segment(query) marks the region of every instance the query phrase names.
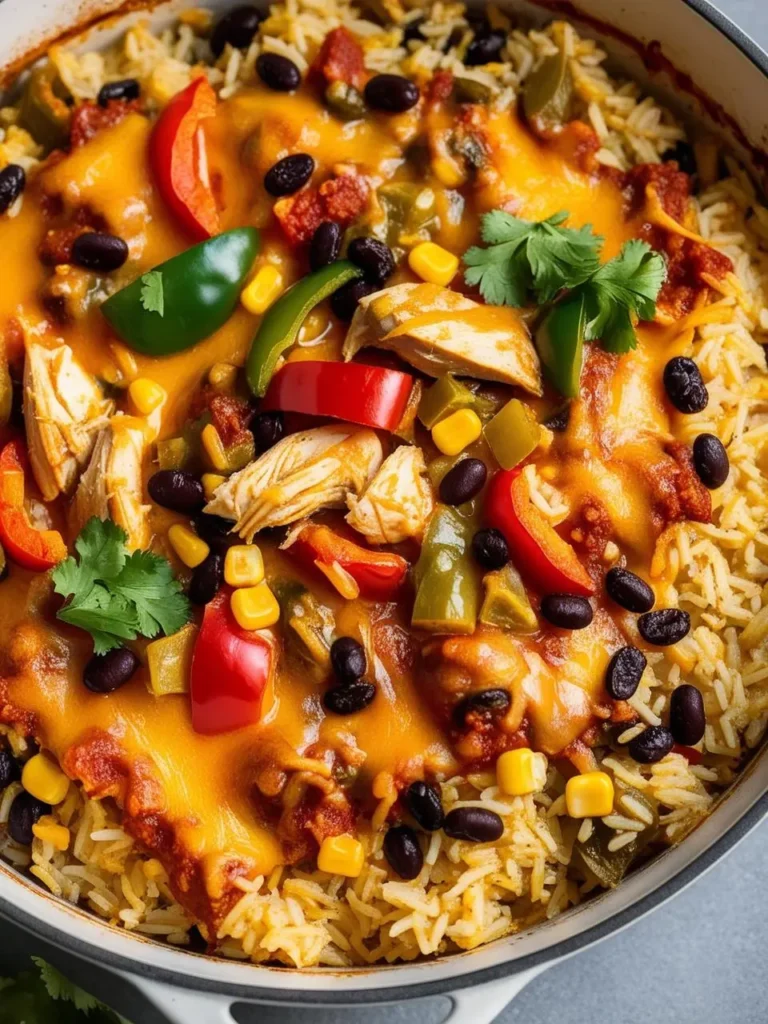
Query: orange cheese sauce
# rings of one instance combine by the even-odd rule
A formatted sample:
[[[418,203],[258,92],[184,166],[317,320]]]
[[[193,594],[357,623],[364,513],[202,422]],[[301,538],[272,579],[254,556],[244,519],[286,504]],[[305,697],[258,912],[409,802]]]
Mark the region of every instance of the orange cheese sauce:
[[[376,700],[368,710],[347,719],[326,718],[321,706],[322,687],[281,663],[265,704],[262,724],[231,734],[205,738],[192,730],[187,696],[154,697],[147,692],[142,670],[121,690],[107,697],[90,694],[82,684],[82,667],[91,650],[85,636],[68,633],[70,654],[65,667],[10,681],[10,702],[36,714],[41,743],[60,757],[91,728],[105,729],[118,739],[128,757],[149,756],[162,786],[166,813],[189,848],[202,855],[225,851],[252,858],[263,871],[281,860],[281,849],[270,827],[259,820],[250,797],[253,775],[267,750],[289,764],[315,743],[352,746],[362,754],[361,779],[369,785],[380,771],[406,771],[409,764],[449,772],[457,765],[430,708],[424,682],[383,653]],[[205,124],[211,174],[221,204],[223,229],[251,224],[263,230],[259,264],[268,259],[279,265],[288,283],[305,271],[275,226],[261,182],[268,167],[288,152],[307,151],[317,160],[319,180],[339,164],[353,163],[376,183],[413,174],[403,166],[403,150],[413,133],[406,117],[344,124],[331,117],[317,100],[303,93],[287,97],[256,86],[221,104],[217,117]],[[573,450],[541,461],[555,468],[556,482],[571,499],[598,494],[614,512],[619,533],[640,564],[650,558],[648,494],[632,480],[633,452],[643,458],[643,435],[669,436],[670,426],[661,395],[661,366],[673,354],[672,333],[650,327],[642,331],[640,348],[622,362],[621,381],[603,424],[603,441],[609,436],[612,459],[608,460],[587,420],[571,438]],[[184,249],[187,244],[166,213],[152,183],[146,153],[151,123],[134,114],[42,172],[38,186],[73,210],[82,205],[101,215],[130,246],[130,270],[115,277],[122,284]],[[580,172],[538,140],[511,114],[493,119],[491,128],[498,141],[498,180],[470,202],[457,220],[444,219],[433,239],[459,253],[477,240],[478,213],[500,205],[534,221],[568,209],[572,226],[590,223],[605,239],[604,258],[615,256],[635,226],[625,221],[622,195],[616,183]],[[18,217],[0,220],[0,250],[14,255],[0,292],[0,323],[17,316],[27,330],[51,339],[64,338],[86,370],[108,378],[115,368],[114,340],[97,307],[71,326],[52,326],[39,299],[41,275],[37,252],[44,230],[43,216],[31,190]],[[158,439],[178,434],[187,418],[190,398],[214,362],[243,364],[259,320],[240,308],[220,332],[186,352],[162,360],[135,355],[138,376],[153,378],[169,396],[154,424]],[[583,636],[573,656],[569,683],[594,696],[602,685],[605,647],[599,630]],[[2,646],[7,650],[13,626],[24,616],[27,575],[17,570],[0,591]],[[310,584],[352,633],[367,613],[361,602],[343,602],[324,582]],[[535,694],[541,728],[568,714],[568,694],[550,685]],[[285,556],[265,546],[268,578],[298,575]],[[164,535],[174,515],[154,507],[151,520],[157,549],[167,553]],[[320,358],[337,353],[341,336],[333,331],[324,346],[295,353],[295,358]],[[132,412],[126,397],[118,405]]]

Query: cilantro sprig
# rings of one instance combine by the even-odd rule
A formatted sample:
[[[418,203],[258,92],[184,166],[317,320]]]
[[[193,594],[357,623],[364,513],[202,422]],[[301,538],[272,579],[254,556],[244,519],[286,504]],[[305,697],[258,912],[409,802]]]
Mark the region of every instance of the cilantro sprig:
[[[148,272],[141,277],[141,289],[140,298],[142,306],[146,311],[158,313],[160,317],[164,317],[164,285],[162,271],[154,270]]]
[[[589,224],[577,230],[561,226],[569,215],[563,210],[540,222],[525,221],[501,210],[493,210],[482,217],[481,236],[487,247],[471,247],[463,256],[468,269],[464,277],[468,285],[478,285],[485,302],[496,305],[523,306],[532,293],[539,304],[549,303],[564,288],[574,288],[588,279],[600,266],[599,255],[604,239],[594,234]]]
[[[57,566],[53,573],[54,590],[68,600],[56,615],[61,621],[88,631],[93,636],[95,653],[102,654],[140,636],[152,638],[161,633],[169,635],[181,629],[190,619],[191,611],[189,603],[167,560],[149,551],[127,551],[127,534],[113,522],[94,517],[85,525],[75,544],[77,557],[71,556]]]
[[[523,220],[499,209],[483,215],[480,234],[487,247],[471,247],[464,255],[466,284],[478,287],[485,302],[496,305],[522,306],[534,299],[541,307],[551,303],[566,290],[583,297],[586,313],[585,340],[600,340],[607,351],[622,354],[636,347],[635,323],[639,320],[653,320],[658,294],[666,278],[665,258],[640,239],[626,242],[619,255],[601,266],[600,255],[604,239],[593,233],[591,226],[573,229],[562,226],[569,213],[562,211],[539,223]]]

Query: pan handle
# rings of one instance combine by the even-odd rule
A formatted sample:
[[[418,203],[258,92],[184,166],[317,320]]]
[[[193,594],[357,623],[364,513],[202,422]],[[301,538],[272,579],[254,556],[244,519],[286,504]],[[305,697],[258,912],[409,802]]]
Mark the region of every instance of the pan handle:
[[[184,989],[161,982],[126,974],[127,979],[160,1011],[169,1024],[237,1024],[230,1011],[234,1001],[225,996]]]
[[[542,964],[510,977],[504,978],[482,985],[461,990],[451,995],[452,1010],[442,1024],[491,1024],[528,983],[546,968],[549,964]]]
[[[153,980],[129,976],[129,980],[164,1016],[170,1024],[237,1024],[231,1013],[233,1002],[227,997],[183,989]],[[459,991],[450,995],[451,1011],[442,1024],[491,1024],[504,1009],[526,985],[549,965],[543,964],[510,977]]]

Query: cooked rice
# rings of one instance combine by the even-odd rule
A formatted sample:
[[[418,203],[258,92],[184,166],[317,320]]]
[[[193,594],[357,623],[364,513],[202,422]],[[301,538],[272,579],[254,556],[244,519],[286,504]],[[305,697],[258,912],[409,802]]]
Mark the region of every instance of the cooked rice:
[[[708,385],[710,400],[704,412],[676,420],[677,437],[689,441],[702,431],[715,432],[729,447],[731,470],[710,526],[686,522],[669,528],[658,542],[652,570],[661,604],[686,608],[693,618],[692,633],[674,648],[649,655],[647,670],[631,703],[642,721],[623,732],[622,743],[661,719],[674,688],[686,678],[696,683],[704,695],[708,723],[701,749],[717,758],[711,766],[694,766],[676,752],[647,767],[619,753],[604,757],[601,767],[615,778],[616,811],[602,821],[615,832],[609,849],[620,850],[654,822],[635,792],[651,795],[662,806],[661,825],[667,841],[678,841],[709,813],[718,794],[732,781],[743,757],[762,741],[768,721],[768,496],[768,378],[763,347],[768,329],[768,213],[745,172],[729,159],[727,175],[696,198],[700,233],[729,256],[736,267],[717,300],[679,325]],[[565,815],[564,778],[551,768],[544,793],[515,799],[501,794],[490,774],[442,782],[444,806],[484,806],[502,815],[505,834],[494,844],[464,843],[435,832],[428,840],[422,873],[411,883],[393,877],[382,854],[382,825],[392,799],[385,798],[364,841],[369,855],[363,873],[355,880],[292,869],[237,883],[244,892],[214,938],[222,955],[299,966],[344,966],[405,960],[479,946],[577,904],[590,888],[567,877],[574,844],[587,842],[595,827],[591,819],[577,822]],[[362,38],[370,70],[400,70],[419,80],[444,67],[489,87],[497,110],[511,107],[528,72],[559,43],[568,49],[582,115],[600,136],[599,161],[617,169],[659,159],[686,131],[651,97],[643,97],[636,83],[611,79],[603,67],[605,52],[562,21],[542,31],[511,30],[500,62],[482,69],[464,67],[461,60],[471,37],[461,4],[438,2],[429,5],[421,31],[428,41],[402,44],[403,27],[423,10],[388,0],[397,28],[385,30],[362,17],[346,0],[288,0],[274,6],[246,54],[227,49],[212,67],[203,32],[211,22],[207,11],[186,11],[178,25],[155,36],[144,22],[130,29],[118,44],[101,54],[54,46],[50,57],[75,99],[94,99],[104,81],[136,76],[149,99],[160,106],[202,69],[224,99],[253,80],[256,56],[265,49],[287,55],[303,70],[329,29],[342,23]],[[188,942],[192,921],[173,897],[160,864],[143,856],[120,826],[120,813],[107,801],[89,800],[74,786],[54,817],[72,833],[65,853],[36,838],[30,851],[13,844],[3,827],[19,783],[0,794],[0,854],[66,900],[83,905],[115,925],[180,944]],[[0,110],[0,161],[34,166],[40,149],[17,124],[14,108]],[[532,467],[527,468],[534,503],[555,523],[569,514],[564,497]],[[511,29],[506,17],[491,7],[493,22]],[[24,739],[9,735],[16,752],[24,754]],[[619,556],[614,544],[605,561]]]

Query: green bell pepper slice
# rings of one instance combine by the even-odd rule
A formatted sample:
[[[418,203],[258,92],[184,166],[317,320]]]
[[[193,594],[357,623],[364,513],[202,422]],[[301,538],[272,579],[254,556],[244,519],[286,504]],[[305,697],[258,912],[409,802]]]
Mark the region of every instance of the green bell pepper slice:
[[[548,376],[559,392],[570,399],[578,397],[583,358],[583,348],[586,319],[585,299],[582,293],[574,292],[552,307],[538,328],[535,335],[536,346]]]
[[[274,373],[279,358],[295,342],[302,324],[312,309],[348,282],[362,276],[362,271],[348,260],[339,260],[302,278],[273,303],[263,317],[251,347],[246,366],[246,375],[250,389],[255,396],[263,397]]]
[[[481,623],[500,628],[516,633],[533,633],[538,627],[538,621],[529,599],[520,575],[510,562],[502,569],[487,573],[483,581],[485,595],[479,617]]]
[[[113,329],[128,346],[145,355],[166,356],[188,349],[217,331],[229,319],[236,307],[242,287],[259,249],[260,235],[254,228],[240,228],[225,232],[190,248],[141,276],[104,302],[101,310]]]
[[[484,428],[484,436],[500,466],[506,470],[512,469],[525,459],[538,446],[541,433],[539,425],[529,407],[514,397],[504,406]]]
[[[474,633],[479,606],[481,575],[471,552],[471,543],[477,524],[474,517],[463,517],[456,508],[441,505],[433,517],[414,572],[416,595],[412,617],[412,627],[436,633],[469,634]]]

